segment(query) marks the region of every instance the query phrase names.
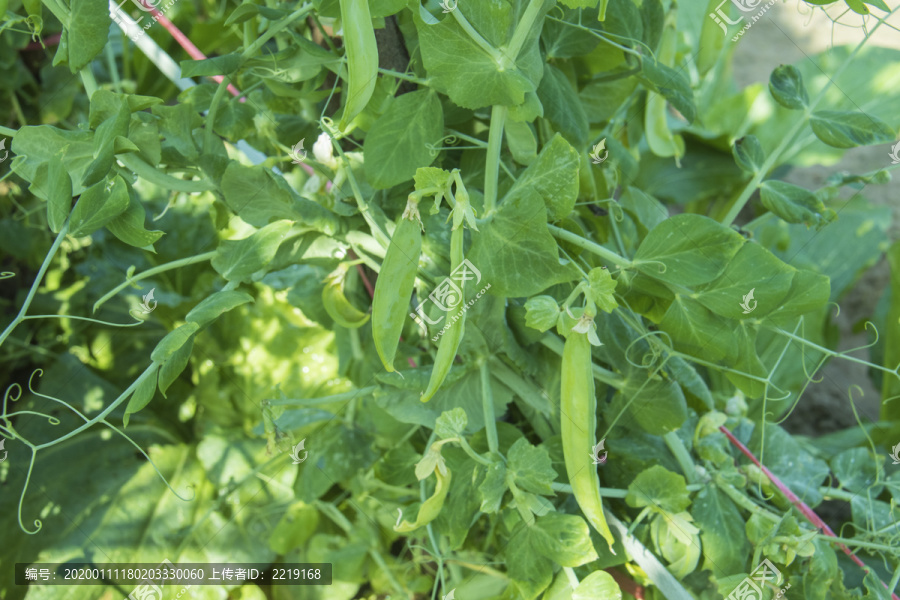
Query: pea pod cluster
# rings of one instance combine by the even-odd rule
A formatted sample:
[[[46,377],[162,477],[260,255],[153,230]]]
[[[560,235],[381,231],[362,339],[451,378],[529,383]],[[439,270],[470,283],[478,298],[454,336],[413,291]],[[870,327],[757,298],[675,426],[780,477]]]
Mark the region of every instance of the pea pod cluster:
[[[561,391],[561,432],[566,470],[576,501],[592,527],[606,539],[611,551],[614,540],[604,514],[599,487],[600,483],[596,468],[591,459],[593,454],[592,449],[596,436],[596,413],[597,407],[594,382],[592,374],[591,346],[587,334],[572,330],[566,340],[562,356]]]
[[[407,314],[407,310],[415,282],[422,243],[422,228],[417,200],[411,196],[393,234],[375,286],[372,315],[374,344],[379,357],[386,370],[390,372],[395,371],[393,364],[402,330]]]

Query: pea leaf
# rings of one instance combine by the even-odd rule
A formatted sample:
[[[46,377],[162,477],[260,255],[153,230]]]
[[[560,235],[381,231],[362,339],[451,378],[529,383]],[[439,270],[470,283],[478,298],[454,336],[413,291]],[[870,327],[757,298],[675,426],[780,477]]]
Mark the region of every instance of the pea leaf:
[[[775,100],[784,107],[791,109],[801,109],[808,106],[809,98],[799,69],[792,65],[780,65],[770,74],[769,90]]]
[[[635,266],[639,271],[659,280],[684,286],[692,286],[708,282],[719,276],[744,242],[742,236],[733,230],[707,217],[694,214],[681,214],[665,220],[651,230],[639,247],[635,255]],[[660,263],[665,266],[661,273]]]
[[[136,196],[130,195],[128,207],[125,211],[106,224],[107,229],[123,242],[136,247],[153,249],[152,245],[164,235],[164,231],[156,230],[148,230],[144,227],[145,219],[145,211],[143,206]]]
[[[733,327],[724,319],[717,316],[698,302],[684,296],[676,295],[675,299],[668,307],[659,325],[660,329],[671,335],[678,349],[684,352],[716,362],[734,360],[737,356],[737,352],[732,343],[724,333]]]
[[[554,495],[551,484],[557,477],[556,471],[552,468],[550,457],[546,449],[531,445],[525,438],[520,438],[509,449],[507,453],[507,463],[508,476],[512,477],[514,482],[518,487],[537,494]]]
[[[732,501],[718,488],[710,486],[702,489],[697,493],[690,511],[700,531],[700,536],[705,560],[702,568],[713,570],[720,569],[727,573],[739,572],[745,567],[746,559],[750,549],[740,513]]]
[[[184,60],[180,62],[181,76],[186,78],[202,76],[230,75],[236,71],[241,64],[242,60],[241,54],[237,52],[231,53],[199,60]]]
[[[493,56],[472,40],[468,33],[453,19],[444,19],[435,25],[427,24],[415,10],[414,18],[424,65],[434,89],[449,96],[454,103],[465,108],[474,109],[497,104],[510,106],[523,104],[526,92],[534,92],[541,73],[535,76],[514,65],[501,71],[495,59],[500,55]],[[466,10],[465,6],[460,6],[455,10]],[[537,50],[536,43],[532,43],[533,51]]]
[[[36,172],[36,177],[28,189],[36,196],[47,201],[47,212],[48,224],[54,233],[59,233],[72,207],[72,182],[62,160],[62,151],[55,159],[39,165]]]
[[[290,221],[285,220],[272,223],[255,232],[249,237],[239,240],[225,240],[220,243],[215,255],[211,261],[211,265],[227,280],[232,281],[244,282],[250,280],[250,276],[264,267],[273,259],[278,248],[285,236],[292,226]]]
[[[123,417],[123,425],[127,427],[130,416],[144,408],[152,399],[156,389],[158,366],[154,365],[152,372],[139,383],[128,402]]]
[[[829,473],[829,466],[823,461],[814,457],[808,452],[788,433],[777,425],[767,424],[765,434],[765,452],[761,455],[762,430],[760,426],[755,427],[750,441],[747,445],[765,465],[801,499],[813,508],[821,502],[823,498],[819,488]]]
[[[166,397],[166,393],[169,387],[186,368],[192,353],[195,336],[191,335],[186,342],[175,351],[161,366],[159,372],[158,385],[161,393]]]
[[[558,303],[552,296],[541,295],[530,298],[525,304],[526,312],[526,325],[543,332],[547,331],[556,325],[559,316],[560,310]]]
[[[462,435],[466,428],[468,421],[464,408],[457,407],[451,410],[442,412],[440,416],[436,419],[434,430],[436,435],[441,439],[445,439],[455,437]]]
[[[696,110],[693,92],[688,78],[682,71],[676,70],[650,58],[645,58],[642,62],[642,71],[638,76],[646,86],[662,95],[670,102],[689,123],[693,122],[696,117]]]
[[[86,189],[81,195],[71,213],[69,233],[75,237],[88,235],[98,230],[129,208],[129,197],[126,184],[120,176],[116,176],[111,182],[111,186],[105,179]]]
[[[746,172],[753,174],[757,173],[761,168],[765,160],[765,155],[757,137],[753,135],[747,135],[735,141],[732,151],[736,162],[740,168]]]
[[[544,107],[544,117],[569,141],[578,147],[587,146],[589,126],[587,115],[578,97],[577,91],[562,71],[550,64],[545,64],[544,69],[544,75],[537,89],[538,97]]]
[[[611,575],[605,571],[598,570],[591,573],[585,578],[581,580],[572,594],[572,600],[594,600],[600,598],[608,600],[621,600],[622,596],[622,592],[617,584]]]
[[[486,281],[492,284],[491,292],[499,296],[514,297],[530,296],[558,283],[575,279],[578,275],[574,267],[560,265],[556,243],[546,226],[546,210],[540,196],[532,189],[524,189],[505,199],[491,220],[483,224],[479,224],[480,234],[476,236],[469,254],[469,260],[478,267]]]
[[[820,198],[804,188],[782,181],[771,180],[761,183],[760,194],[762,204],[768,209],[788,223],[804,223],[808,226],[814,224],[818,227],[824,226],[836,217],[835,211],[826,208]]]
[[[687,509],[691,502],[684,478],[680,475],[672,472],[659,465],[654,465],[640,473],[628,487],[628,492],[625,500],[628,505],[636,508],[651,507],[653,511],[676,514]]]
[[[61,130],[48,125],[21,127],[13,138],[11,150],[17,157],[12,166],[12,170],[25,179],[34,182],[37,178],[37,170],[41,164],[60,159],[57,155],[61,153],[61,159],[70,178],[73,184],[73,194],[80,195],[86,188],[81,184],[85,170],[93,160],[93,143],[94,133],[80,130]]]
[[[625,406],[626,400],[630,400],[629,412],[633,419],[643,430],[656,435],[661,435],[678,429],[687,418],[687,404],[683,393],[679,385],[673,381],[658,377],[649,380],[644,370],[631,367],[627,375],[625,385],[616,397],[613,403],[615,407]]]
[[[478,489],[481,499],[480,511],[489,514],[498,512],[501,506],[503,497],[508,487],[506,481],[507,470],[505,465],[501,461],[497,461],[488,466],[484,481],[479,485]]]
[[[432,163],[438,154],[427,149],[428,145],[437,145],[443,134],[443,111],[437,95],[428,89],[405,94],[395,98],[383,116],[376,121],[364,141],[365,170],[367,179],[376,189],[385,189],[412,179],[418,167],[425,167]]]
[[[201,326],[201,327],[216,319],[223,314],[239,306],[248,302],[252,302],[253,298],[248,293],[232,290],[226,290],[217,292],[205,299],[196,306],[185,316],[185,320],[189,322],[194,322]]]
[[[76,73],[90,63],[103,49],[107,41],[109,30],[109,16],[108,7],[102,3],[89,0],[72,0],[70,8],[70,20],[66,29],[68,36],[68,64],[72,73]]]
[[[614,295],[617,283],[611,276],[608,270],[604,268],[594,268],[588,273],[589,289],[590,297],[597,305],[602,310],[609,313],[613,311],[618,305]]]
[[[221,186],[226,204],[246,222],[256,227],[264,227],[273,219],[288,219],[304,223],[331,235],[338,230],[338,222],[336,216],[322,206],[305,198],[299,198],[282,178],[276,178],[262,166],[247,167],[235,161],[230,161],[224,173]]]
[[[838,148],[852,148],[858,146],[879,144],[893,141],[896,133],[892,128],[878,118],[862,112],[836,111],[829,110],[814,112],[810,118],[810,124],[814,133],[821,141],[830,146]]]
[[[151,360],[162,363],[170,359],[176,352],[179,349],[188,342],[192,335],[198,331],[199,327],[197,323],[190,322],[180,326],[163,337],[151,353]]]
[[[578,194],[579,185],[578,183],[580,159],[576,150],[558,133],[543,148],[537,158],[522,174],[505,197],[512,197],[529,188],[538,192],[546,204],[549,221],[556,221],[565,217],[573,211]]]

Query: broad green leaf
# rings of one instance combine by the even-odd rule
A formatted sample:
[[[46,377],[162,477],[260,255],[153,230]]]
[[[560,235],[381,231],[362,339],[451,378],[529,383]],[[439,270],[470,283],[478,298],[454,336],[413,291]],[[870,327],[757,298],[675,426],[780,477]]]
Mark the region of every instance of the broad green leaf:
[[[446,18],[434,25],[425,23],[420,16],[414,12],[415,25],[419,35],[419,45],[423,62],[433,88],[437,91],[447,94],[454,103],[465,108],[474,109],[497,104],[510,106],[523,104],[526,92],[534,92],[541,75],[519,58],[520,67],[513,65],[501,71],[496,60],[501,60],[499,50],[494,57],[475,42],[454,18]],[[522,53],[537,52],[536,38],[531,44],[527,44]],[[467,10],[464,3],[455,10]]]
[[[146,214],[143,205],[136,195],[130,195],[128,209],[106,224],[107,229],[123,242],[135,247],[152,249],[152,245],[164,235],[164,231],[154,230],[147,230],[144,226]]]
[[[444,439],[461,436],[465,430],[468,423],[468,421],[464,408],[458,407],[451,410],[442,412],[436,421],[434,431],[436,436],[441,439]]]
[[[589,124],[587,115],[579,99],[577,91],[562,71],[550,64],[546,64],[544,68],[544,74],[537,89],[538,97],[544,107],[544,116],[566,139],[579,148],[586,146],[588,141]]]
[[[33,182],[38,178],[37,169],[43,163],[59,160],[57,154],[61,152],[63,162],[73,184],[73,195],[79,195],[86,189],[81,183],[85,170],[93,160],[94,133],[80,130],[63,130],[47,125],[41,126],[26,126],[19,129],[13,138],[10,150],[16,157],[12,164],[12,170],[25,179]]]
[[[172,354],[162,365],[159,370],[158,387],[165,398],[166,392],[170,386],[186,368],[192,353],[195,336],[192,335],[189,339]]]
[[[640,11],[632,0],[609,0],[605,19],[603,19],[603,30],[619,37],[615,40],[621,44],[634,45],[643,39],[643,26]],[[635,44],[629,44],[630,40],[634,40]]]
[[[309,459],[305,462],[300,475],[296,480],[294,491],[298,499],[308,502],[318,499],[334,486],[351,478],[361,469],[368,469],[378,457],[372,449],[373,437],[367,432],[358,428],[349,429],[341,423],[334,427],[322,428],[317,438],[319,440],[314,451],[311,446]]]
[[[301,501],[297,501],[290,506],[270,533],[268,539],[269,547],[279,555],[284,555],[296,548],[303,546],[315,531],[319,520],[319,513],[317,509]]]
[[[446,170],[434,167],[421,167],[416,170],[414,177],[415,189],[419,191],[429,188],[437,188],[444,189],[451,181],[451,172]]]
[[[48,225],[54,233],[59,233],[72,207],[72,182],[62,160],[61,153],[55,159],[38,166],[35,179],[29,187],[31,193],[47,202]]]
[[[187,162],[196,160],[199,156],[199,151],[193,137],[193,131],[201,126],[202,120],[190,104],[180,103],[173,106],[157,105],[151,107],[151,113],[159,118],[158,124],[160,131],[164,136],[163,151],[163,159],[167,161]],[[223,185],[222,190],[228,189]]]
[[[437,95],[428,89],[404,94],[394,99],[388,109],[375,123],[364,142],[365,170],[368,181],[377,189],[385,189],[412,179],[418,167],[426,167],[434,161],[438,153],[429,151],[428,146],[437,146],[443,134],[443,112]]]
[[[641,472],[628,487],[628,492],[626,496],[626,503],[635,508],[651,507],[652,511],[666,513],[679,513],[687,509],[691,502],[684,478],[680,475],[672,472],[659,465],[655,465]]]
[[[666,364],[670,370],[674,379],[686,390],[701,400],[710,411],[714,408],[714,400],[707,384],[690,363],[679,356],[672,354],[669,358]]]
[[[669,101],[689,123],[693,122],[696,116],[696,110],[693,92],[690,85],[690,81],[684,72],[665,65],[646,57],[642,62],[643,67],[641,72],[638,76],[650,89],[659,93]]]
[[[854,494],[861,493],[868,488],[872,497],[877,497],[883,488],[881,485],[873,485],[876,480],[884,481],[884,474],[879,464],[881,457],[873,456],[868,448],[851,448],[838,454],[830,460],[830,466],[842,489]]]
[[[622,592],[617,584],[611,575],[605,571],[598,570],[591,573],[585,578],[580,581],[576,589],[572,593],[571,600],[594,600],[598,599],[611,600],[621,600],[622,596]]]
[[[827,303],[831,294],[830,281],[828,277],[809,270],[803,269],[797,271],[794,275],[790,291],[786,297],[781,300],[781,304],[769,316],[773,319],[781,319],[799,316],[820,308]]]
[[[504,125],[505,136],[504,137],[511,154],[516,162],[523,165],[531,165],[537,157],[537,140],[530,124],[526,122],[518,122],[508,119]]]
[[[512,478],[517,486],[527,491],[539,494],[553,495],[552,482],[557,478],[557,473],[552,467],[550,457],[546,449],[531,445],[525,438],[520,438],[507,450],[507,475]]]
[[[531,538],[539,537],[538,533],[532,534],[534,526],[527,526],[520,520],[518,525],[505,548],[505,556],[508,575],[517,588],[517,593],[514,597],[526,600],[534,600],[552,583],[552,575],[553,563],[542,555]]]
[[[66,29],[68,36],[68,64],[72,73],[76,73],[90,63],[103,49],[107,41],[109,33],[109,9],[107,5],[91,0],[72,0],[69,9],[69,23]]]
[[[221,75],[231,75],[241,65],[242,59],[241,53],[237,52],[221,55],[200,60],[184,60],[180,62],[181,76],[186,78],[193,77]]]
[[[205,299],[196,306],[185,316],[185,320],[203,326],[216,319],[223,314],[243,304],[254,301],[249,294],[238,291],[229,290],[217,292]]]
[[[461,449],[444,447],[443,452],[448,467],[455,475],[452,487],[451,486],[442,510],[432,525],[436,532],[447,537],[448,547],[453,550],[460,548],[465,541],[472,523],[478,515],[481,499],[477,489],[483,479],[484,467],[474,462]]]
[[[579,95],[590,123],[601,123],[611,119],[631,95],[638,84],[637,78],[631,77],[623,77],[614,80],[589,83],[582,88]]]
[[[796,269],[784,263],[758,243],[749,242],[744,244],[728,265],[720,277],[702,287],[696,297],[698,301],[718,315],[734,319],[751,318],[760,318],[777,309],[790,290]],[[748,295],[747,302],[743,302]]]
[[[180,348],[185,345],[194,333],[199,329],[199,324],[190,322],[180,326],[163,337],[151,353],[151,359],[156,362],[162,363],[170,359],[176,352]]]
[[[761,428],[758,426],[754,428],[748,447],[771,472],[775,475],[802,500],[814,509],[823,499],[820,489],[829,473],[829,467],[825,462],[812,456],[793,436],[777,425],[767,424],[765,434],[765,447],[763,453],[761,447]],[[782,505],[787,506],[787,500]]]
[[[719,276],[744,242],[743,236],[708,217],[694,214],[681,214],[668,219],[653,228],[641,244],[635,256],[636,268],[650,277],[682,286],[692,286],[708,282]]]
[[[88,235],[98,230],[129,208],[129,197],[126,184],[120,176],[116,176],[111,182],[103,180],[86,189],[81,195],[71,213],[69,234],[76,237]]]
[[[675,300],[671,303],[659,324],[660,329],[672,336],[677,348],[681,351],[716,362],[733,360],[737,358],[737,352],[727,335],[734,325],[716,315],[696,301],[681,295],[676,295]]]
[[[826,144],[838,148],[852,148],[858,146],[881,144],[893,141],[896,133],[892,128],[878,118],[862,112],[836,111],[815,111],[810,118],[810,124],[815,135]]]
[[[151,374],[143,379],[138,385],[128,402],[123,417],[123,426],[127,427],[130,416],[144,408],[152,399],[156,390],[158,370],[158,366],[154,364]]]
[[[765,154],[756,136],[752,135],[747,135],[735,141],[732,150],[735,161],[741,169],[748,173],[753,174],[759,172],[765,160]]]
[[[528,188],[537,191],[543,199],[548,211],[548,218],[551,222],[564,218],[572,212],[578,195],[578,176],[580,161],[578,153],[564,138],[557,134],[543,148],[535,161],[519,177],[505,197],[510,198]]]
[[[657,515],[651,519],[650,536],[655,542],[659,549],[660,553],[669,563],[668,567],[674,576],[681,580],[696,569],[701,552],[701,544],[699,536],[699,529],[692,524],[693,520],[690,514],[685,511],[677,514]]]
[[[588,563],[598,558],[591,541],[590,530],[586,521],[581,516],[552,512],[538,518],[535,525],[531,530],[530,541],[534,544],[533,548],[550,560],[564,567],[577,567]]]
[[[633,216],[645,235],[651,230],[668,218],[668,212],[664,205],[655,198],[636,187],[626,186],[619,200],[621,207]]]
[[[775,100],[784,107],[797,110],[804,108],[809,105],[809,98],[800,72],[794,65],[780,65],[770,74],[769,90]]]
[[[608,313],[612,312],[618,305],[615,299],[614,294],[617,285],[617,281],[612,278],[608,270],[604,268],[594,268],[588,273],[589,291],[590,298],[595,302],[598,308]]]
[[[714,486],[709,486],[700,490],[695,497],[690,511],[696,524],[700,529],[700,536],[703,548],[704,560],[702,569],[719,570],[726,573],[740,572],[746,566],[746,558],[750,550],[740,513],[730,498]]]
[[[568,23],[579,24],[580,11],[575,10],[565,10],[562,17],[567,23],[546,19],[544,23],[541,38],[547,53],[547,58],[571,58],[588,54],[596,48],[600,41],[598,37],[585,30],[573,27]],[[583,19],[581,26],[599,29],[593,19]],[[592,1],[596,5],[596,0]]]
[[[577,278],[577,271],[570,265],[564,267],[560,264],[557,244],[547,228],[546,210],[539,194],[533,188],[524,188],[511,197],[507,196],[490,221],[479,225],[480,233],[475,238],[467,258],[481,271],[485,280],[493,285],[490,292],[499,296],[514,297],[524,297],[536,294],[555,284]]]
[[[525,304],[526,314],[525,318],[527,326],[545,332],[554,327],[557,323],[560,311],[558,303],[552,296],[541,295],[530,298]]]
[[[240,240],[225,240],[221,241],[215,255],[211,261],[211,265],[227,280],[240,282],[249,281],[252,275],[263,268],[273,259],[278,248],[285,236],[294,224],[286,219],[269,224],[248,237]]]
[[[298,197],[295,193],[281,177],[274,177],[268,170],[261,166],[248,167],[232,160],[224,172],[221,186],[226,204],[246,222],[256,227],[265,227],[272,219],[290,219],[315,228],[332,236],[338,229],[338,222],[335,215],[322,206],[305,198]]]
[[[506,481],[507,470],[504,464],[500,461],[493,463],[487,467],[485,478],[478,488],[481,499],[480,511],[489,514],[498,512],[501,507],[503,497],[508,487]]]
[[[803,223],[808,226],[814,224],[819,228],[835,219],[837,214],[832,209],[826,208],[821,199],[816,195],[804,188],[782,181],[770,180],[762,183],[760,187],[760,195],[762,204],[770,211],[789,223]]]
[[[645,431],[655,435],[661,435],[678,429],[687,418],[687,404],[683,393],[677,382],[657,376],[653,379],[648,379],[644,370],[630,368],[621,392],[615,396],[614,407],[624,406],[625,401],[631,401],[628,410],[635,423]]]

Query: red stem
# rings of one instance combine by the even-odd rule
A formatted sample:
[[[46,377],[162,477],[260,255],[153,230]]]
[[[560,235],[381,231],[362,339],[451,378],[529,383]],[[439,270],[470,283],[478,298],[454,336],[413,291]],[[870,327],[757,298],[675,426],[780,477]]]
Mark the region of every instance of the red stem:
[[[752,452],[745,446],[724,426],[718,427],[737,448],[759,468],[797,509],[815,526],[829,536],[838,537],[824,521],[805,503],[798,497],[776,476],[754,456]],[[855,563],[867,573],[871,570],[843,543],[837,544],[851,559]],[[893,600],[900,600],[896,594],[892,593]],[[888,585],[881,581],[883,586],[888,589]]]
[[[613,568],[609,568],[604,570],[611,575],[621,589],[632,596],[637,600],[644,600],[644,587],[640,585],[617,569]]]

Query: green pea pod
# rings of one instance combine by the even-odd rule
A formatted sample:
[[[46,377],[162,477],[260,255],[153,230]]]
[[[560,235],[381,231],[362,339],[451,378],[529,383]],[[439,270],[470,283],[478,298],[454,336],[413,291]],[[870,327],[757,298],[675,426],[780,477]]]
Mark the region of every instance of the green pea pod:
[[[454,360],[464,332],[465,312],[459,315],[457,322],[457,314],[465,303],[464,282],[459,282],[460,293],[457,301],[446,314],[445,327],[449,327],[441,338],[427,389],[420,398],[423,403],[429,401],[438,390],[449,372]],[[451,238],[451,271],[455,271],[463,263],[463,228],[461,225],[452,231]]]
[[[393,364],[403,325],[407,317],[407,310],[417,273],[422,243],[421,223],[417,200],[409,199],[405,210],[393,234],[375,286],[372,308],[373,334],[374,342],[377,353],[387,371],[394,372]]]
[[[326,280],[326,284],[322,292],[322,300],[325,310],[337,324],[349,328],[359,328],[368,321],[370,315],[359,310],[350,303],[343,292],[343,285],[349,265],[342,263]]]
[[[405,520],[398,523],[394,528],[394,532],[406,533],[411,532],[433,521],[439,514],[444,504],[450,485],[452,474],[448,467],[434,469],[437,481],[433,495],[423,502],[420,506],[416,521],[412,524]]]
[[[562,358],[561,391],[561,432],[566,470],[576,500],[590,524],[606,539],[611,551],[614,540],[604,515],[599,487],[599,479],[596,468],[591,459],[596,432],[596,412],[597,406],[592,371],[591,348],[587,334],[571,331],[565,343]]]
[[[366,106],[374,92],[378,70],[378,51],[369,8],[368,0],[340,0],[343,39],[348,63],[348,88],[344,110],[339,126],[342,131]]]

